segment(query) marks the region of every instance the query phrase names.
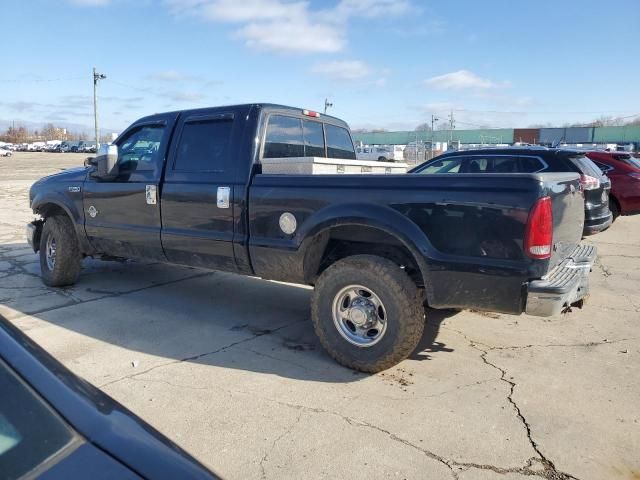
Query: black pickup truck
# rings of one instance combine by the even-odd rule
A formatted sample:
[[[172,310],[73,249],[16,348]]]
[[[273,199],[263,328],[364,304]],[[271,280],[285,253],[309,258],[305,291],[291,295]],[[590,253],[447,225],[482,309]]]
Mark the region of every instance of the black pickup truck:
[[[157,114],[138,120],[82,168],[67,170],[37,181],[30,190],[31,210],[41,218],[27,225],[28,241],[39,254],[43,281],[51,287],[76,283],[84,256],[154,260],[315,286],[311,302],[312,321],[323,346],[340,364],[363,371],[378,372],[404,359],[414,350],[423,333],[425,305],[435,308],[468,308],[514,314],[553,315],[573,304],[580,304],[588,292],[588,276],[596,254],[594,247],[579,245],[584,223],[584,195],[576,173],[511,174],[375,175],[317,175],[263,174],[263,158],[314,157],[356,159],[348,125],[336,118],[295,108],[269,104],[250,104]]]

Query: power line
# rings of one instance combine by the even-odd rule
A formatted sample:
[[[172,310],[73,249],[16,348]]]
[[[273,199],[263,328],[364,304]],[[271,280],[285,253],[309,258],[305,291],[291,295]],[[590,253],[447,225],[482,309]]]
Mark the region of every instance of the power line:
[[[80,76],[73,77],[65,77],[46,79],[31,79],[27,78],[9,79],[0,79],[0,83],[40,83],[47,82],[66,81],[80,79],[85,78]]]

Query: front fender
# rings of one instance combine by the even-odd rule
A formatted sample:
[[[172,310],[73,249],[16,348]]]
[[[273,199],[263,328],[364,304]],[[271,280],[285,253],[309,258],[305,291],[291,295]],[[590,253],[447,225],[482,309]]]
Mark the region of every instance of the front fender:
[[[46,210],[45,206],[52,205],[63,209],[76,225],[84,223],[84,213],[80,211],[72,201],[67,197],[58,192],[38,192],[33,198],[31,204],[31,208],[34,213],[42,215]]]

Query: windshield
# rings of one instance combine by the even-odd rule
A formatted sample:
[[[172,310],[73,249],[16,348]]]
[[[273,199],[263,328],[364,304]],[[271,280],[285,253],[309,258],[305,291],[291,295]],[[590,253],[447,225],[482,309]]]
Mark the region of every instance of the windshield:
[[[19,478],[30,472],[72,443],[74,434],[59,416],[32,391],[5,363],[0,360],[0,385],[2,389],[0,396],[0,478]]]
[[[615,159],[630,166],[637,168],[640,168],[640,159],[636,158],[630,154],[614,154],[614,159]]]

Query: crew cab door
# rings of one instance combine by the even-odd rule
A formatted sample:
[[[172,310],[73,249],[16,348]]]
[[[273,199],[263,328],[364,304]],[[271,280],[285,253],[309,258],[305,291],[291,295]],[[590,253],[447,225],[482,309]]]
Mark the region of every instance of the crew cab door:
[[[83,205],[85,214],[85,230],[89,241],[97,252],[118,257],[160,260],[165,260],[160,239],[161,222],[158,197],[159,187],[167,144],[173,122],[169,119],[135,124],[122,134],[115,143],[118,147],[117,178],[110,180],[102,180],[89,176],[84,185]]]
[[[219,109],[208,109],[185,113],[179,121],[166,170],[161,197],[162,225],[162,244],[168,260],[174,263],[228,271],[237,271],[233,244],[235,225],[234,220],[240,199],[236,197],[240,188],[236,185],[237,165],[236,159],[242,142],[242,122],[236,112]]]

